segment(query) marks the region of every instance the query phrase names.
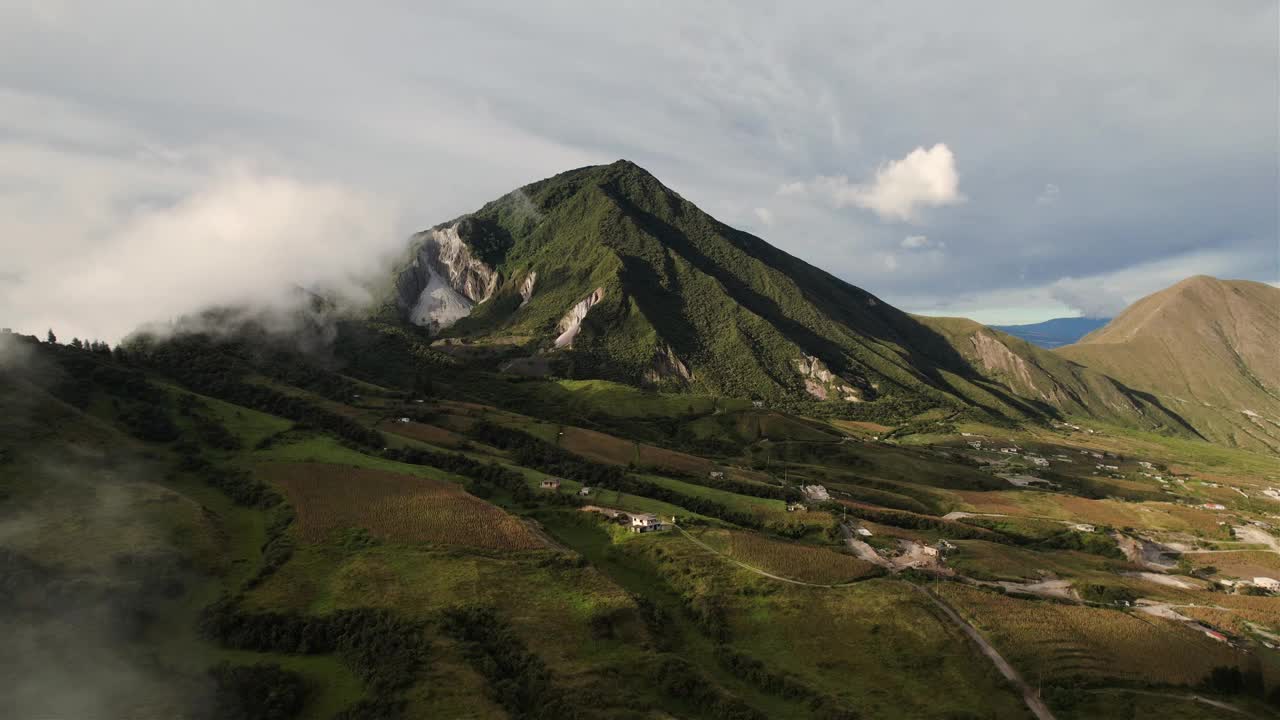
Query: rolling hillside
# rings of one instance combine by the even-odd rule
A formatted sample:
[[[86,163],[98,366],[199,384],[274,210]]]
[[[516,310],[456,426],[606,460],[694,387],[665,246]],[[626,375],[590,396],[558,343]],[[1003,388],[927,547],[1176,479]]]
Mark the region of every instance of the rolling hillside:
[[[1114,377],[1129,386],[1150,393],[1186,420],[1208,439],[1254,450],[1280,451],[1280,290],[1262,283],[1197,276],[1139,300],[1103,328],[1084,337],[1080,342],[1055,351],[1063,358]]]

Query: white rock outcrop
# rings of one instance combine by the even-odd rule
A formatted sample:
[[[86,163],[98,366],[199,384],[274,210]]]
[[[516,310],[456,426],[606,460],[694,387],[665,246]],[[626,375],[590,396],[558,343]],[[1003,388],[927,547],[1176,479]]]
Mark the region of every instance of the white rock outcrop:
[[[559,334],[554,343],[556,348],[570,347],[580,330],[582,321],[590,309],[600,302],[604,296],[604,291],[602,287],[598,287],[595,291],[573,306],[559,322],[557,328]]]
[[[803,379],[805,390],[812,396],[820,400],[826,400],[834,393],[844,400],[850,402],[859,402],[863,400],[862,392],[842,378],[829,370],[823,361],[813,356],[803,355],[793,361],[794,366]]]
[[[494,269],[472,255],[470,249],[459,235],[457,223],[446,228],[429,230],[421,234],[421,243],[415,253],[410,266],[401,273],[398,284],[401,305],[408,308],[409,320],[415,324],[440,329],[448,327],[469,314],[474,306],[489,299],[497,285],[498,275]]]
[[[525,277],[521,284],[519,290],[522,300],[519,307],[524,307],[530,300],[533,294],[537,279],[537,271],[530,271]]]

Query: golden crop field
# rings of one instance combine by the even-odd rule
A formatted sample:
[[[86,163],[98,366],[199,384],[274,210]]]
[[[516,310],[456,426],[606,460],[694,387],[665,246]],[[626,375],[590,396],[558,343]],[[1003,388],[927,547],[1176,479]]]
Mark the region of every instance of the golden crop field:
[[[725,554],[741,562],[779,576],[811,583],[834,584],[855,580],[879,573],[879,567],[852,556],[814,546],[772,540],[755,533],[724,531],[715,531],[704,535],[703,540],[714,547],[722,548]]]
[[[1199,567],[1211,566],[1217,569],[1218,575],[1226,577],[1251,578],[1259,576],[1270,577],[1280,577],[1280,554],[1261,550],[1246,550],[1248,551],[1203,553],[1188,552],[1183,555]]]
[[[1028,678],[1041,678],[1046,681],[1118,679],[1125,681],[1196,685],[1215,667],[1244,663],[1245,655],[1175,621],[1122,611],[1014,598],[953,583],[942,583],[937,592],[973,622],[1001,653]]]
[[[545,547],[541,539],[518,519],[446,482],[385,471],[318,463],[271,463],[260,466],[259,471],[268,480],[281,488],[296,511],[302,538],[314,542],[322,541],[336,530],[352,527],[365,528],[375,537],[398,542],[421,542],[506,550],[523,550]]]

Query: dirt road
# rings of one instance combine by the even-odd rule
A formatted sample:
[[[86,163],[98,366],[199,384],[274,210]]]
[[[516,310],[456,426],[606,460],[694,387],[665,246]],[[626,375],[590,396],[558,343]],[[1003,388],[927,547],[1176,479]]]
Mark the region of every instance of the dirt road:
[[[1040,720],[1055,720],[1054,716],[1032,688],[1025,682],[1017,672],[983,636],[976,629],[945,602],[925,587],[913,584],[912,587],[927,597],[956,625],[977,645],[980,650],[996,667],[1003,676],[1020,691],[1029,710]]]
[[[982,635],[947,604],[927,589],[919,585],[907,583],[928,598],[977,645],[981,652],[991,660],[1001,674],[1020,691],[1029,710],[1040,720],[1057,720],[1038,696],[1016,671]],[[677,525],[672,526],[686,538],[699,547],[749,571],[768,578],[796,585],[821,588],[833,588],[848,587],[857,583],[829,584],[817,584],[792,579],[776,575],[739,561],[717,550],[691,535]],[[854,539],[847,526],[841,526],[851,547],[856,543],[863,546],[883,563],[884,559],[879,557],[870,546]]]
[[[688,533],[676,524],[672,526],[692,543],[730,562],[756,574],[776,580],[796,585],[819,588],[839,588],[852,586],[862,581],[834,584],[820,584],[801,581],[773,574],[737,560],[710,546]]]

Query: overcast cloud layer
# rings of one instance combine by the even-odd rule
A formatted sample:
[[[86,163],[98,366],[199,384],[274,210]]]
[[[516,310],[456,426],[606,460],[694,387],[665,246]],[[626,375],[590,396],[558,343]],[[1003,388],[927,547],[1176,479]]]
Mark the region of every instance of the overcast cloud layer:
[[[585,164],[633,159],[700,207],[909,310],[1003,322],[1032,321],[1060,314],[1113,312],[1127,302],[1195,272],[1276,282],[1280,277],[1277,223],[1277,3],[1271,0],[1224,3],[970,3],[960,4],[840,3],[698,5],[698,9],[659,13],[650,2],[609,9],[597,3],[471,3],[467,9],[424,9],[423,3],[209,3],[81,2],[0,3],[0,326],[114,340],[144,321],[163,320],[212,302],[272,298],[290,283],[351,286],[415,230],[459,215],[521,184]]]

